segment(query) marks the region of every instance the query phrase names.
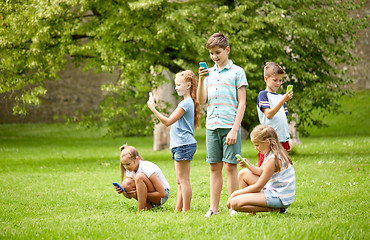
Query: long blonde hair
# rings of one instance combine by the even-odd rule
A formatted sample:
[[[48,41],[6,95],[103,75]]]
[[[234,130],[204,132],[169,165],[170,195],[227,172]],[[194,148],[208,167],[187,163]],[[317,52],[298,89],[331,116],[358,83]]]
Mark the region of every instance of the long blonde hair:
[[[197,86],[198,88],[197,80],[196,76],[193,71],[189,70],[185,70],[185,71],[178,72],[176,75],[176,77],[181,77],[186,81],[184,82],[189,82],[191,83],[190,92],[191,98],[193,99],[194,105],[194,125],[195,129],[198,129],[199,127],[199,119],[200,105],[197,99]]]
[[[132,146],[128,146],[127,144],[120,146],[120,162],[121,178],[121,182],[124,180],[125,174],[126,169],[124,167],[122,163],[123,158],[129,157],[132,161],[135,161],[136,157],[139,157],[139,159],[143,159],[142,158],[139,154],[136,148]]]
[[[291,159],[286,151],[280,143],[276,132],[275,129],[268,125],[257,125],[252,131],[250,135],[252,142],[264,143],[268,141],[269,139],[271,151],[274,153],[275,157],[275,169],[280,172],[281,167],[279,163],[279,155],[282,159],[283,163],[287,166],[290,164],[294,165],[293,164],[291,160]]]

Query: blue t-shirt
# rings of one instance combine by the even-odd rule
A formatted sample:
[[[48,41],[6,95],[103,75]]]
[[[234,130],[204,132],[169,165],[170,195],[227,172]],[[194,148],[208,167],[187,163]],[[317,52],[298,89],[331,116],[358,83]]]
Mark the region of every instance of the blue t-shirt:
[[[180,102],[178,106],[182,108],[185,112],[183,116],[177,121],[173,124],[171,125],[170,132],[170,146],[169,148],[171,149],[175,147],[186,145],[193,144],[197,142],[193,136],[194,134],[194,107],[195,109],[194,103],[192,98],[187,98]]]
[[[268,119],[261,109],[266,108],[272,109],[281,99],[283,95],[269,92],[265,90],[259,93],[257,101],[257,109],[259,120],[261,124],[266,124],[274,128],[276,131],[280,142],[288,142],[290,137],[289,132],[288,123],[286,115],[289,114],[285,103],[274,116],[270,119]]]

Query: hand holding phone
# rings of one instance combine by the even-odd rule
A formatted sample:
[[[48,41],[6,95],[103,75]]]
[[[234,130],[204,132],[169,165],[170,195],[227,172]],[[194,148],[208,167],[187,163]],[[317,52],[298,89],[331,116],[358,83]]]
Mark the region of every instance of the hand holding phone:
[[[208,69],[206,62],[199,62],[199,66],[205,68],[203,69]],[[205,76],[209,76],[209,73],[208,73],[206,74],[205,75]]]
[[[249,165],[244,159],[241,155],[237,154],[236,153],[235,157],[246,164],[246,167],[249,167]]]
[[[287,88],[286,94],[287,93],[291,90],[293,91],[293,85],[288,85]]]
[[[123,192],[125,192],[125,189],[120,186],[117,182],[112,182],[113,185],[120,188],[122,191]]]

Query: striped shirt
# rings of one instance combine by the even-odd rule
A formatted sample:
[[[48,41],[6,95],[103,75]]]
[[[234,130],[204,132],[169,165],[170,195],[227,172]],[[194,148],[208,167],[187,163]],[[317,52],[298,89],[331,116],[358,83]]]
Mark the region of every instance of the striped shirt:
[[[229,59],[229,63],[220,72],[218,69],[216,63],[214,67],[210,68],[210,75],[205,80],[205,84],[208,94],[208,99],[207,114],[206,125],[207,129],[214,130],[218,128],[232,128],[234,123],[238,106],[237,91],[240,87],[248,85],[245,73],[243,69],[235,64]]]
[[[290,163],[287,167],[282,160],[282,166],[280,171],[273,174],[270,179],[265,185],[264,190],[270,190],[274,197],[279,197],[283,204],[286,205],[293,203],[295,196],[295,172],[293,167]],[[263,163],[263,168],[267,163],[269,161],[274,161],[275,156],[272,151],[265,155],[265,160]]]
[[[278,136],[279,142],[285,142],[289,141],[290,137],[287,117],[288,113],[287,107],[285,103],[271,119],[268,119],[262,110],[266,108],[272,109],[282,99],[283,95],[266,91],[266,90],[259,92],[257,103],[257,109],[259,120],[261,124],[266,124],[272,127],[276,130]]]

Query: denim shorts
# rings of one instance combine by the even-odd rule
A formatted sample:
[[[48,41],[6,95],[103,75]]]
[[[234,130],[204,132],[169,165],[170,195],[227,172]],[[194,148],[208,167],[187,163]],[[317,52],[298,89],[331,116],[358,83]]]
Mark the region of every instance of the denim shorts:
[[[226,138],[231,129],[224,129],[220,128],[214,130],[206,129],[206,162],[209,163],[228,162],[226,163],[238,164],[235,155],[237,154],[241,154],[241,129],[238,130],[236,143],[232,145],[226,145]]]
[[[184,145],[172,148],[171,150],[172,154],[172,159],[177,160],[175,161],[192,160],[197,148],[197,146],[195,142],[194,144]]]
[[[160,203],[158,206],[157,204],[150,202],[150,203],[154,209],[154,207],[158,207],[162,205],[168,200],[169,196],[169,189],[165,189],[166,195],[164,198],[161,198]]]
[[[271,190],[265,189],[267,190],[263,190],[264,193],[266,198],[267,206],[267,207],[272,208],[287,208],[291,205],[284,205],[279,197],[276,197],[272,195]]]

